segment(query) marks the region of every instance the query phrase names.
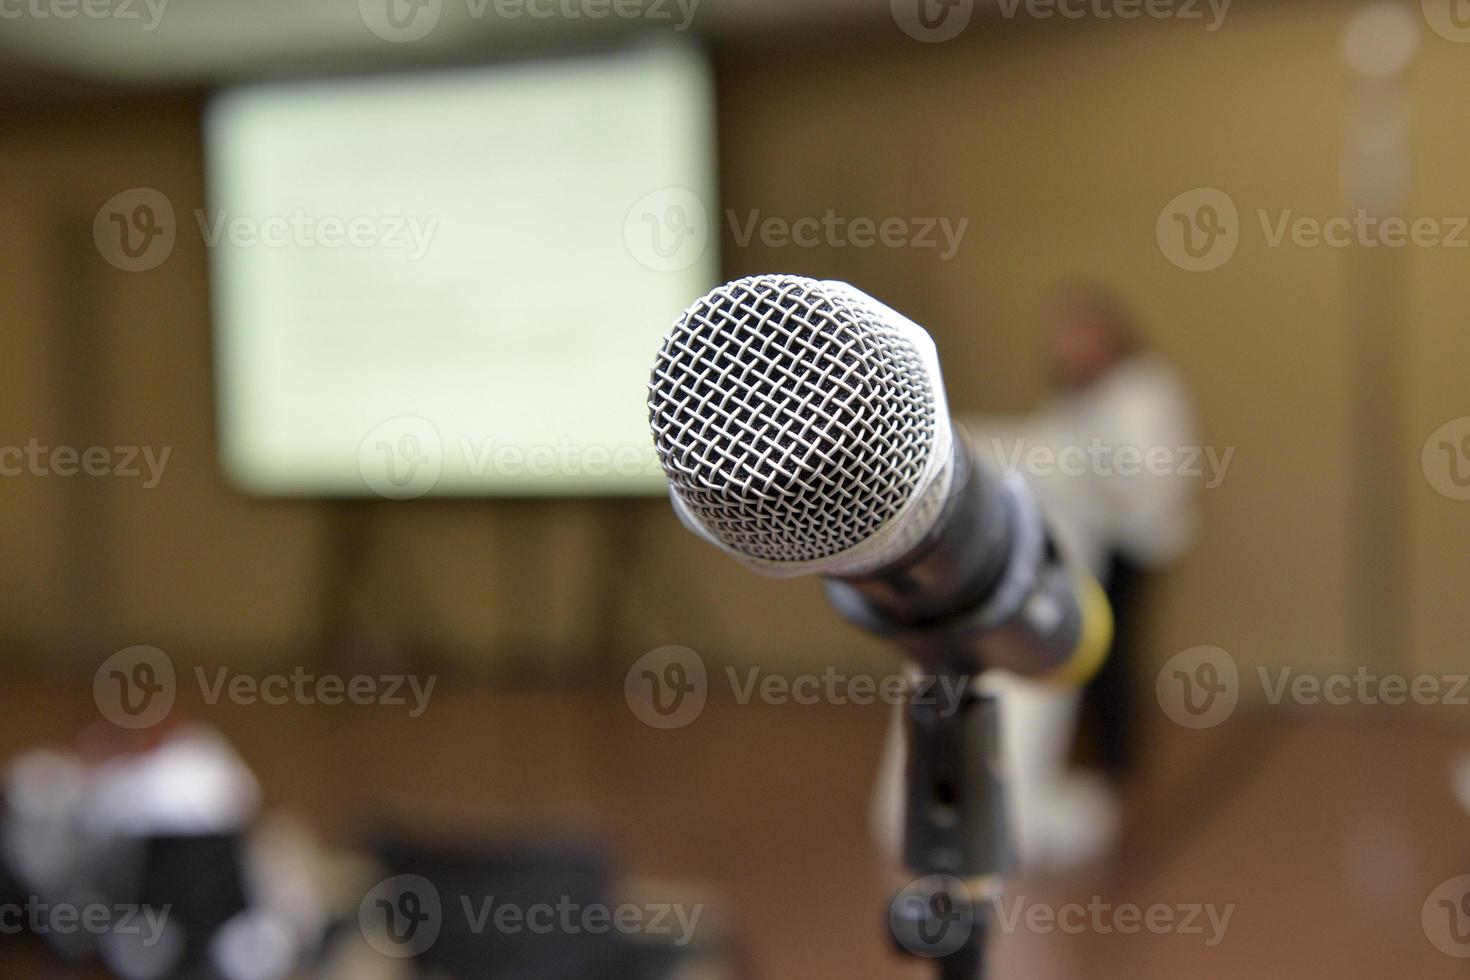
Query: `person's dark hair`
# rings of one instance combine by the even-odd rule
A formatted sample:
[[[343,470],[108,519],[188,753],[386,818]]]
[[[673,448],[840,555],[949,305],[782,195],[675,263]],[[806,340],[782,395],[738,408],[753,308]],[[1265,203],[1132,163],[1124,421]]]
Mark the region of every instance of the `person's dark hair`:
[[[1143,345],[1130,312],[1113,291],[1095,282],[1084,280],[1074,280],[1061,286],[1056,292],[1053,306],[1057,311],[1084,314],[1105,326],[1112,338],[1115,352],[1121,358],[1138,352]]]

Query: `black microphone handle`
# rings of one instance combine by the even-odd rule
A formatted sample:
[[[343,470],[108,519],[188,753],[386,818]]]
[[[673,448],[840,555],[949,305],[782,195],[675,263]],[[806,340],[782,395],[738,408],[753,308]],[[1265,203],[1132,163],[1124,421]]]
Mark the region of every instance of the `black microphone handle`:
[[[1092,576],[1067,566],[1028,487],[1018,478],[1005,480],[975,460],[961,438],[954,440],[954,483],[932,530],[905,557],[876,572],[854,577],[829,577],[825,582],[829,599],[840,614],[859,627],[890,640],[927,671],[969,675],[994,667],[1070,682],[1086,679],[1100,662],[1111,636],[1111,616]]]

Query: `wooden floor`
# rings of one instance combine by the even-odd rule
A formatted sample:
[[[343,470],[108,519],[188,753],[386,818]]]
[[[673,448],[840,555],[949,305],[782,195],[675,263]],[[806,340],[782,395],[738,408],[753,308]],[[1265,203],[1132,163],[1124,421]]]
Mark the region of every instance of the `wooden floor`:
[[[640,724],[619,698],[555,697],[454,690],[442,681],[429,710],[418,720],[390,708],[195,706],[194,713],[224,730],[260,775],[271,807],[299,812],[335,842],[349,843],[370,815],[390,812],[472,830],[510,823],[593,829],[615,843],[624,866],[643,875],[702,882],[723,894],[734,909],[758,976],[778,980],[928,977],[890,952],[882,928],[892,882],[876,860],[864,827],[868,795],[887,716],[879,708],[711,705],[689,728],[661,732]],[[1146,774],[1130,796],[1127,844],[1111,865],[1066,882],[1015,882],[1023,905],[1109,904],[1234,906],[1223,940],[1210,948],[1206,936],[1015,931],[993,942],[993,976],[1040,980],[1180,978],[1445,978],[1470,976],[1470,964],[1436,951],[1421,926],[1420,909],[1435,884],[1470,870],[1470,821],[1451,796],[1448,772],[1470,737],[1459,720],[1441,715],[1370,714],[1328,709],[1316,714],[1235,718],[1217,729],[1194,733],[1162,723],[1150,732]],[[66,742],[94,715],[87,692],[10,685],[0,693],[0,757],[37,744]],[[0,976],[68,977],[77,975],[0,961]]]

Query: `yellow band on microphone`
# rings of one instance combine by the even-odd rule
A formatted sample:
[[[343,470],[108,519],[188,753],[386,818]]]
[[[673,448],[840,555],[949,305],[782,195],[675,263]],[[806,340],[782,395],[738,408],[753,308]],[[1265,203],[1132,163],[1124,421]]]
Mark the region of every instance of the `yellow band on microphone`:
[[[1113,640],[1113,619],[1111,607],[1103,590],[1095,578],[1084,570],[1074,568],[1077,600],[1081,619],[1080,636],[1072,654],[1064,664],[1055,670],[1038,678],[1044,682],[1069,687],[1080,687],[1090,680],[1105,661]]]

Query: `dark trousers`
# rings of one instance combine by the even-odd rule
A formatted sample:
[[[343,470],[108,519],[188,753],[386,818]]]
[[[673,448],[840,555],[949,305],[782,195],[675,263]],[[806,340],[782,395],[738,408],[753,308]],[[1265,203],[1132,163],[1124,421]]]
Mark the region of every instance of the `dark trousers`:
[[[1149,575],[1143,568],[1115,550],[1109,554],[1106,592],[1113,610],[1114,640],[1110,655],[1089,685],[1084,698],[1084,711],[1091,720],[1098,759],[1104,771],[1116,780],[1129,775],[1136,765],[1137,755],[1136,743],[1138,700],[1136,669],[1139,659],[1141,606]]]

